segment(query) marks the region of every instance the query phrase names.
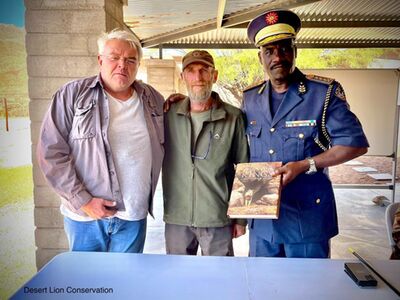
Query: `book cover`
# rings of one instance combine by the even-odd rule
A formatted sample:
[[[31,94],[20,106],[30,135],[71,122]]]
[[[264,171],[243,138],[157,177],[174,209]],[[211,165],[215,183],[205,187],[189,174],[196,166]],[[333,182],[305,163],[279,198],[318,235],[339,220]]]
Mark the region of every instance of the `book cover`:
[[[272,177],[274,169],[282,166],[282,162],[261,162],[259,163],[242,163],[237,165],[227,214],[232,218],[254,218],[277,219],[279,215],[282,176]]]

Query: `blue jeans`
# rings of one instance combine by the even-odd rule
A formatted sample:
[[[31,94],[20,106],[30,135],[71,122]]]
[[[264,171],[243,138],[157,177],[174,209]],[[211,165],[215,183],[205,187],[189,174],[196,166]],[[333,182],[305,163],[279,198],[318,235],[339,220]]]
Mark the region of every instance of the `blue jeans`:
[[[138,221],[128,221],[120,219],[116,217],[84,222],[76,221],[64,216],[64,227],[69,243],[71,251],[85,251],[108,252],[142,253],[143,251],[146,234],[146,218]]]

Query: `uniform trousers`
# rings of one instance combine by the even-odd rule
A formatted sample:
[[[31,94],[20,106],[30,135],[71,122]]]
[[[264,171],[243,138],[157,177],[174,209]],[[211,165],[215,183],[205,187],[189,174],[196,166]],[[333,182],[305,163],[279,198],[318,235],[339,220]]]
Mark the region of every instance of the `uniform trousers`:
[[[166,223],[165,230],[166,250],[167,254],[192,255],[196,255],[200,245],[201,253],[204,256],[234,256],[232,240],[232,226],[230,225],[222,227],[196,227],[172,224]]]
[[[328,240],[315,242],[303,243],[273,243],[265,239],[254,231],[251,227],[249,230],[250,248],[249,256],[254,257],[282,257],[305,258],[330,258],[330,241]]]

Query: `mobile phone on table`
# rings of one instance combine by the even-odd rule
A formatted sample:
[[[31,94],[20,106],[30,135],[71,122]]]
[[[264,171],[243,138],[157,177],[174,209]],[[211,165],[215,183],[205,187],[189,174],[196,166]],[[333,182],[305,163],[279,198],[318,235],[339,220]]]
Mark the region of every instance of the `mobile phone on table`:
[[[377,281],[371,273],[369,269],[361,263],[357,262],[358,263],[344,263],[345,270],[344,268],[344,270],[346,274],[348,274],[351,279],[358,285],[362,287],[370,287],[377,286]]]

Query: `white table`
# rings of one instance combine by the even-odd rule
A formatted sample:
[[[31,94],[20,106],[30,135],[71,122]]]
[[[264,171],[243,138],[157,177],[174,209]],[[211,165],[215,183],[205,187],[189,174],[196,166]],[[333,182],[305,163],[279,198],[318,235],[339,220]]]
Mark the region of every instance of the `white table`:
[[[393,291],[377,277],[378,286],[373,288],[360,288],[344,272],[344,260],[317,259],[272,258],[222,257],[212,257],[134,254],[86,252],[67,252],[57,256],[52,260],[29,281],[17,291],[11,299],[135,299],[207,300],[286,299],[316,299],[320,300],[333,299],[337,300],[352,299],[399,299]],[[400,261],[387,261],[369,261],[389,281],[400,289]]]

